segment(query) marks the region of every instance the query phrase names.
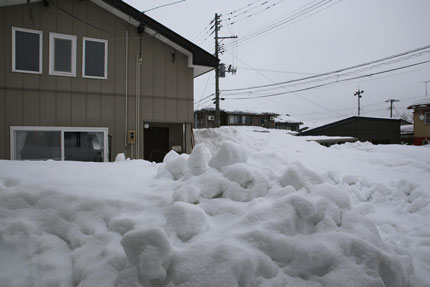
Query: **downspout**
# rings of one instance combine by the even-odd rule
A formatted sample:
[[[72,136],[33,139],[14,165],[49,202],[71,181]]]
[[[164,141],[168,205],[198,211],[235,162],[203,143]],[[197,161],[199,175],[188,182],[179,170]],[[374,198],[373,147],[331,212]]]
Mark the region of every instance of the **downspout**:
[[[125,57],[125,139],[125,147],[127,150],[128,142],[128,30],[126,30],[125,41],[126,41],[125,46],[126,46]]]
[[[140,76],[142,60],[142,33],[140,33],[139,42],[139,53],[136,57],[136,110],[136,158],[139,159],[140,157],[140,82],[141,76]]]

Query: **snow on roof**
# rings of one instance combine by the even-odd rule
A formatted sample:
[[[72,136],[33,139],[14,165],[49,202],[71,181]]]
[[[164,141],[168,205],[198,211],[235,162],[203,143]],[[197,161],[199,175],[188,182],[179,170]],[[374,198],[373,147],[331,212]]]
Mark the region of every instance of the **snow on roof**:
[[[414,126],[412,125],[403,125],[399,128],[401,128],[401,134],[404,134],[413,133],[414,129]]]
[[[422,106],[430,106],[430,97],[424,97],[426,98],[417,99],[413,104],[408,107],[408,109],[414,108]]]
[[[286,114],[287,115],[279,115],[275,118],[275,122],[280,123],[299,123],[303,124],[302,122]]]

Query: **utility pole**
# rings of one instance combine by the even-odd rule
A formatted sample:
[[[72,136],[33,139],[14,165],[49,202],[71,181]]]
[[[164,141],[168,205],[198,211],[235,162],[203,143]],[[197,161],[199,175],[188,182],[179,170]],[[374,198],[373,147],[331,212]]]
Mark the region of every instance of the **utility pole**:
[[[365,93],[364,92],[362,89],[361,92],[359,88],[356,93],[353,95],[358,97],[358,116],[360,116],[360,98],[362,98],[361,94]]]
[[[221,64],[216,67],[215,72],[215,126],[218,127],[220,126],[220,91],[219,87],[220,69]],[[220,49],[220,45],[219,40],[237,38],[237,36],[221,37],[219,37],[218,32],[220,30],[221,26],[220,15],[216,13],[215,16],[214,22],[215,34],[215,57],[219,59]]]
[[[390,118],[392,118],[393,104],[393,102],[399,102],[399,100],[391,99],[389,99],[384,102],[390,102]]]

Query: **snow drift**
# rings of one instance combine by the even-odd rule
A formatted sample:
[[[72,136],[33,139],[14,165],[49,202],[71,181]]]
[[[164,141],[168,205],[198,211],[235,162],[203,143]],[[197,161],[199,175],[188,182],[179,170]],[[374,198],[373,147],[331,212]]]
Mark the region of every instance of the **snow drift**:
[[[122,154],[115,163],[41,162],[22,162],[0,161],[0,286],[218,286],[429,286],[430,278],[430,166],[429,147],[393,146],[377,146],[367,143],[348,144],[327,148],[287,134],[283,131],[246,127],[196,130],[197,145],[191,155],[179,155],[171,151],[161,164],[126,160]]]

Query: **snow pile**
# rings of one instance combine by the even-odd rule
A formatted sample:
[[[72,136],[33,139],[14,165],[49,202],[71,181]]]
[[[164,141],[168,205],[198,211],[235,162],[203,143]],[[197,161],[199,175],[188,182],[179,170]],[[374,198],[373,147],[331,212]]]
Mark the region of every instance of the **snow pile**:
[[[329,148],[288,135],[285,131],[248,127],[196,130],[197,144],[191,155],[180,155],[171,150],[162,164],[126,160],[123,154],[113,163],[41,162],[18,162],[0,161],[0,286],[290,286],[428,286],[430,270],[430,168],[429,147],[393,146],[377,146],[367,143],[350,143]]]

